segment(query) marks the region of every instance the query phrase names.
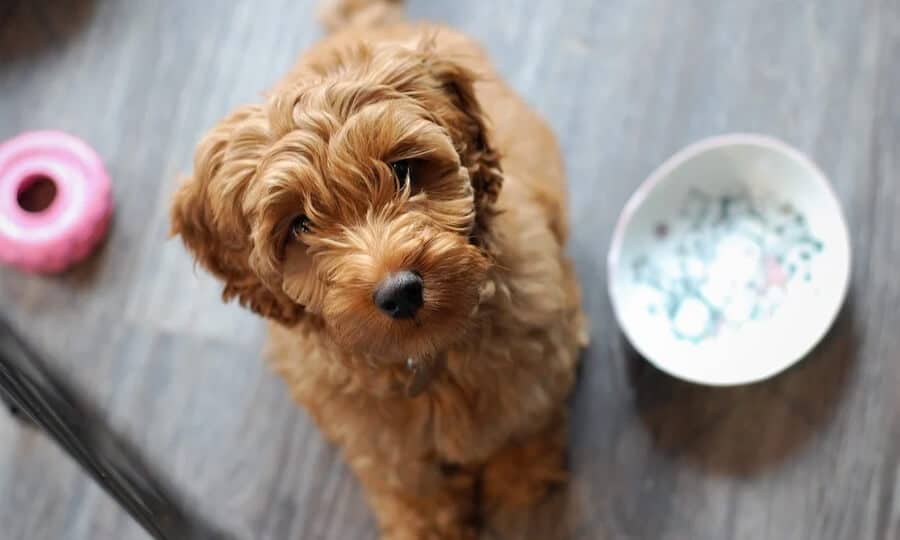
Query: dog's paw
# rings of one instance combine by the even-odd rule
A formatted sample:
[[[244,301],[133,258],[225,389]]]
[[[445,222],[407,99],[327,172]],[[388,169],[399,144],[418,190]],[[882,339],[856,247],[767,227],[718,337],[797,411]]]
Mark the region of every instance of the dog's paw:
[[[560,431],[552,430],[519,445],[508,447],[491,458],[484,470],[482,484],[485,510],[489,515],[498,511],[517,510],[530,507],[545,499],[550,492],[565,485],[568,479],[565,455],[565,440]]]
[[[479,536],[477,529],[473,526],[455,524],[447,527],[437,526],[425,527],[411,526],[413,527],[397,526],[393,527],[389,530],[383,531],[381,538],[383,540],[478,540]]]

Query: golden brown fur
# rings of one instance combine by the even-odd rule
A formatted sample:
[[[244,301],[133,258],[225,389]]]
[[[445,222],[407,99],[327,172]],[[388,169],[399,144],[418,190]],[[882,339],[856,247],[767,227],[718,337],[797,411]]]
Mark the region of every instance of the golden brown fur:
[[[561,479],[565,441],[565,400],[573,384],[579,347],[587,342],[576,280],[564,250],[567,233],[565,186],[559,152],[549,128],[495,73],[483,52],[470,39],[449,29],[400,23],[393,2],[344,1],[331,24],[347,28],[318,43],[272,91],[266,104],[242,106],[212,129],[198,145],[193,175],[176,193],[172,213],[173,227],[202,265],[225,282],[223,294],[271,319],[271,357],[274,366],[329,439],[335,442],[364,486],[386,539],[473,539],[477,515],[531,504]],[[425,281],[424,306],[413,321],[395,320],[378,311],[372,302],[373,288],[390,272],[415,268]],[[416,185],[399,187],[389,163],[410,158]],[[415,374],[406,364],[412,357],[427,374],[423,393],[411,398],[406,393]],[[308,215],[311,229],[294,238],[288,229],[298,213]]]

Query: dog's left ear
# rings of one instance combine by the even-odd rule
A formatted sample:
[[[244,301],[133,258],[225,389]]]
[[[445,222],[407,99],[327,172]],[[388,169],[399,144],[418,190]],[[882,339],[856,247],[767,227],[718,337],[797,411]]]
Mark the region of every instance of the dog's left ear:
[[[456,59],[435,50],[433,42],[425,42],[420,49],[425,56],[424,60],[431,75],[437,80],[450,103],[450,110],[439,113],[453,137],[464,166],[468,169],[474,192],[476,212],[476,229],[473,235],[477,240],[479,233],[487,229],[490,220],[495,213],[494,207],[503,184],[503,177],[499,154],[493,146],[489,122],[476,96],[475,86],[479,76]]]

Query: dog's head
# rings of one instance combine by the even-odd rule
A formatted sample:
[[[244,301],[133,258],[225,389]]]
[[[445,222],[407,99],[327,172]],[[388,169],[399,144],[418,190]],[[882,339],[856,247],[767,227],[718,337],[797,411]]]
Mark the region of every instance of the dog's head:
[[[427,43],[415,48],[362,46],[339,54],[333,61],[310,67],[276,89],[267,104],[242,107],[213,128],[197,147],[193,175],[177,191],[172,212],[173,228],[202,265],[225,282],[224,299],[237,297],[242,304],[268,317],[290,325],[306,315],[318,317],[336,341],[348,348],[383,355],[420,357],[432,354],[466,334],[491,262],[484,246],[502,180],[498,158],[489,141],[485,119],[474,93],[474,75],[459,63],[438,54]]]

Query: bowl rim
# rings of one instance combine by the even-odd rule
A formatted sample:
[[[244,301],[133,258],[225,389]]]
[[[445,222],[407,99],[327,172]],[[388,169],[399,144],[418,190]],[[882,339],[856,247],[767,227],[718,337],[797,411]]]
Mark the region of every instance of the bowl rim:
[[[607,257],[607,291],[616,320],[622,333],[639,354],[657,368],[675,378],[697,384],[720,387],[747,385],[767,380],[785,371],[807,356],[823,339],[834,324],[846,301],[851,281],[853,257],[848,226],[844,211],[836,192],[821,168],[807,155],[785,142],[772,136],[754,133],[737,132],[707,137],[694,142],[677,151],[652,171],[629,198],[618,217],[613,232]],[[847,247],[847,272],[838,298],[823,327],[797,357],[783,363],[778,368],[758,374],[754,377],[732,382],[725,382],[704,380],[676,372],[650,356],[638,341],[634,339],[624,321],[622,309],[613,291],[614,282],[626,228],[647,197],[676,169],[688,161],[711,150],[734,145],[748,145],[762,147],[782,154],[806,168],[836,206],[844,242]]]

